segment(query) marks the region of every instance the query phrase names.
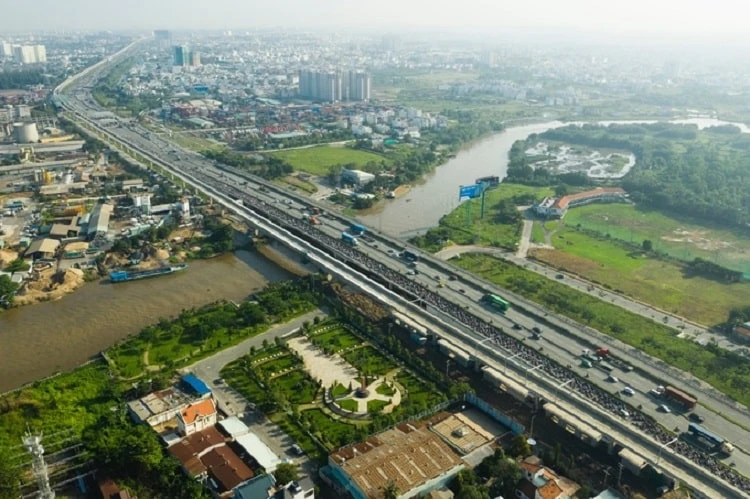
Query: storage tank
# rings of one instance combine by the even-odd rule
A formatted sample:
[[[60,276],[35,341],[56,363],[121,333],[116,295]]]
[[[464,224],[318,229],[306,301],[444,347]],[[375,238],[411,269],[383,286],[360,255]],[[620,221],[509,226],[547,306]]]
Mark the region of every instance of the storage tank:
[[[39,142],[39,136],[36,125],[35,123],[14,123],[13,128],[15,141],[20,144],[31,143],[35,143]]]

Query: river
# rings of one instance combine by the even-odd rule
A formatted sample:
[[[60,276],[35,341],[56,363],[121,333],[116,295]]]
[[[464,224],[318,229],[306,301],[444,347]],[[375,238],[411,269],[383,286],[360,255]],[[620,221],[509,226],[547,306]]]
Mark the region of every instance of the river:
[[[200,306],[221,299],[240,301],[269,282],[288,279],[290,275],[255,252],[239,251],[212,259],[192,262],[187,270],[167,276],[113,285],[106,280],[88,283],[81,288],[59,300],[11,309],[0,314],[0,393],[62,370],[71,369],[83,363],[120,340],[163,318],[176,316],[184,309]]]
[[[423,233],[428,229],[437,225],[441,217],[458,207],[458,190],[460,185],[473,184],[477,178],[497,174],[501,179],[506,176],[509,150],[515,141],[527,138],[530,134],[542,132],[569,124],[558,121],[551,121],[508,128],[501,132],[470,144],[460,150],[456,156],[440,166],[421,183],[413,186],[409,192],[396,199],[381,204],[369,212],[358,217],[364,223],[394,237],[406,238]],[[673,119],[672,123],[697,125],[701,129],[712,126],[732,124],[740,128],[743,133],[750,133],[750,128],[740,123],[732,123],[710,118]],[[602,121],[597,123],[604,125],[615,124],[656,123],[651,120],[628,120],[626,121]]]

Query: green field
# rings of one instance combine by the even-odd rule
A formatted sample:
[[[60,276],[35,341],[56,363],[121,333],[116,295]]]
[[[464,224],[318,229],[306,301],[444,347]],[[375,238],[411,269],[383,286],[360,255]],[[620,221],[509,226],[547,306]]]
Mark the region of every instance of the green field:
[[[304,371],[293,371],[273,379],[272,382],[280,388],[287,396],[289,401],[293,404],[307,404],[313,402],[318,392],[318,386]]]
[[[391,370],[398,366],[371,346],[368,345],[363,347],[348,351],[341,356],[359,371],[368,375],[373,375],[380,376],[384,375]]]
[[[378,400],[372,400],[367,402],[367,411],[371,414],[378,413],[382,412],[383,408],[388,405],[388,401]]]
[[[426,235],[413,238],[412,243],[428,251],[435,252],[442,248],[448,240],[461,245],[478,244],[508,248],[515,248],[520,238],[522,223],[515,206],[511,207],[508,203],[516,205],[528,205],[547,196],[553,195],[553,189],[544,187],[534,187],[517,184],[501,184],[485,194],[485,217],[481,219],[481,200],[477,199],[465,202],[441,219],[438,227],[429,230]],[[508,222],[504,215],[509,209],[517,219]]]
[[[310,336],[311,342],[323,350],[327,350],[336,351],[353,347],[362,343],[362,340],[354,335],[345,328],[343,327],[337,327],[321,333],[315,333]]]
[[[352,399],[345,399],[337,402],[339,406],[343,409],[351,412],[355,412],[358,411],[358,406],[359,408],[358,402]]]
[[[299,366],[299,360],[291,355],[287,354],[276,358],[272,360],[255,365],[256,370],[266,376],[271,376],[285,370]]]
[[[95,362],[88,365],[48,380],[35,383],[31,386],[0,397],[0,449],[12,449],[22,444],[21,439],[28,425],[35,431],[41,431],[48,435],[64,430],[71,430],[74,435],[79,436],[85,427],[95,423],[97,419],[118,405],[117,388],[109,379],[107,365],[103,362]],[[23,449],[13,449],[13,455],[23,452]]]
[[[719,390],[746,405],[750,404],[750,360],[712,345],[702,346],[690,340],[677,338],[677,332],[666,326],[626,311],[618,306],[610,304],[507,262],[485,255],[465,255],[453,260],[455,264],[481,277],[539,303],[553,311],[562,314],[616,338],[668,363],[688,372],[709,383]]]
[[[652,240],[654,250],[682,260],[690,260],[700,257],[726,267],[744,272],[750,272],[750,234],[746,235],[710,227],[685,220],[680,220],[659,212],[642,210],[633,205],[625,204],[594,204],[570,209],[563,220],[565,226],[572,227],[577,226],[634,244],[641,244],[644,239]]]
[[[725,283],[699,276],[693,276],[685,273],[685,267],[680,263],[647,255],[616,241],[601,239],[570,229],[566,229],[552,238],[557,250],[536,250],[532,253],[534,258],[556,268],[561,268],[609,288],[696,322],[710,326],[726,322],[731,308],[738,308],[750,303],[750,282]]]
[[[369,152],[354,149],[344,146],[334,146],[324,145],[313,147],[274,152],[270,154],[289,163],[295,170],[307,172],[313,175],[324,176],[328,174],[331,166],[353,164],[357,168],[361,168],[370,163],[380,164],[382,162],[390,163],[388,159],[383,156]]]
[[[391,396],[395,394],[395,390],[387,385],[386,383],[382,383],[376,388],[376,392],[379,394],[387,396]]]
[[[332,449],[353,441],[356,437],[355,426],[332,419],[321,410],[317,409],[310,409],[300,413],[301,418],[308,424],[310,431]]]

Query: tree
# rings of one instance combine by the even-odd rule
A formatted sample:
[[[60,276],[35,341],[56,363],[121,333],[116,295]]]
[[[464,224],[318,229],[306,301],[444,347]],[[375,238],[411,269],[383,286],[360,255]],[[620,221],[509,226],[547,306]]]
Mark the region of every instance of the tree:
[[[642,249],[647,252],[649,252],[653,251],[653,242],[648,239],[644,239],[642,243]]]
[[[281,485],[285,485],[291,482],[296,481],[299,477],[298,469],[296,465],[292,463],[280,463],[277,467],[274,473],[275,478],[277,483]]]
[[[5,275],[0,275],[0,306],[10,307],[13,303],[15,294],[18,288],[18,284],[14,283],[9,276]]]
[[[463,487],[460,491],[456,496],[457,499],[490,499],[489,492],[483,487],[475,485],[468,485],[470,486]]]
[[[12,274],[16,272],[23,271],[27,271],[31,265],[21,258],[17,258],[10,263],[5,269],[6,272],[10,272]]]
[[[516,436],[513,440],[509,451],[513,456],[518,457],[525,457],[531,455],[531,449],[528,443],[526,436],[521,434]]]
[[[384,499],[397,499],[400,494],[400,492],[393,480],[390,480],[384,489]]]
[[[568,187],[564,184],[560,184],[555,187],[555,194],[557,197],[561,197],[567,195],[568,193]]]

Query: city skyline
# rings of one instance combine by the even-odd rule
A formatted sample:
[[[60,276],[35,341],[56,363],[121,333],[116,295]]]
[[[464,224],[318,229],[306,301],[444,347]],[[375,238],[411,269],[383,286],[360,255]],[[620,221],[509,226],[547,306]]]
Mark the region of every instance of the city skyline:
[[[571,36],[594,34],[615,37],[648,34],[653,42],[668,41],[671,36],[709,37],[727,41],[750,40],[744,29],[744,14],[748,7],[734,0],[718,0],[710,3],[700,0],[649,2],[645,0],[634,0],[622,8],[588,0],[573,0],[566,2],[547,0],[533,0],[523,4],[469,0],[459,3],[442,0],[431,2],[428,9],[420,2],[400,2],[385,0],[364,14],[359,5],[338,0],[313,5],[297,0],[283,0],[259,7],[259,3],[234,0],[216,0],[207,10],[205,3],[192,0],[165,0],[158,3],[136,0],[126,3],[112,3],[104,9],[88,0],[72,0],[64,3],[41,0],[36,3],[33,13],[21,4],[5,6],[0,21],[0,31],[70,30],[195,29],[242,29],[267,28],[340,29],[368,31],[383,30],[403,31],[408,29],[462,31],[489,36],[505,31],[560,31]]]

